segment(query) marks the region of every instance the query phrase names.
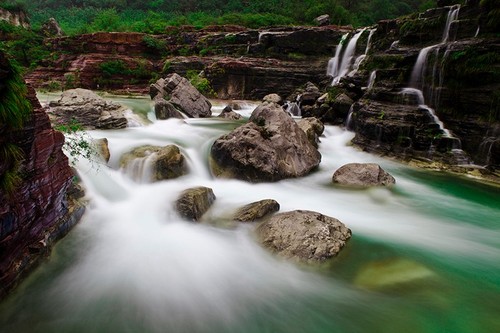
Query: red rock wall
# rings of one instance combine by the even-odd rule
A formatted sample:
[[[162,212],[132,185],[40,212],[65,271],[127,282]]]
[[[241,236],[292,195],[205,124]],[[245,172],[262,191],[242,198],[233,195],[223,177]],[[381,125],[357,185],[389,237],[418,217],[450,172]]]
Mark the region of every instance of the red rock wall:
[[[26,159],[21,164],[20,173],[22,181],[11,196],[0,190],[0,298],[10,289],[15,286],[19,279],[29,271],[39,259],[49,252],[50,245],[54,239],[59,237],[61,225],[66,223],[70,207],[67,200],[67,192],[72,183],[73,172],[68,163],[68,159],[61,150],[64,140],[63,134],[52,129],[47,115],[36,98],[34,90],[29,88],[28,97],[34,107],[31,117],[22,129],[13,131],[0,126],[0,144],[8,142],[19,146],[24,153]]]

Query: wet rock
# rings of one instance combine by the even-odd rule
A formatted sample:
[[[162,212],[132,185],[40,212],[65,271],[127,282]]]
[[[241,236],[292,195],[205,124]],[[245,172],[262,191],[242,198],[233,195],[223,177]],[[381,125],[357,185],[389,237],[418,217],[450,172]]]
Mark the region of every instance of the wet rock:
[[[201,94],[186,78],[182,77],[176,73],[173,73],[168,75],[165,79],[160,79],[155,83],[150,86],[150,97],[157,102],[162,100],[166,100],[177,107],[185,114],[192,118],[207,117],[211,117],[211,104],[208,99]]]
[[[382,186],[389,186],[395,184],[395,180],[394,177],[382,169],[378,164],[372,163],[351,163],[343,166],[336,170],[331,180],[335,183],[348,186],[359,187]]]
[[[263,218],[280,210],[280,204],[276,201],[271,199],[267,199],[248,204],[242,207],[236,212],[233,218],[234,220],[244,222],[252,222]]]
[[[95,140],[95,144],[97,148],[97,151],[102,158],[106,163],[109,162],[110,157],[110,153],[108,145],[108,141],[107,138],[103,138]]]
[[[289,115],[276,103],[264,103],[257,107],[252,114],[250,121],[216,140],[211,149],[211,164],[214,174],[219,177],[236,178],[254,182],[269,181],[276,181],[287,178],[300,177],[306,175],[319,165],[322,156],[309,141],[305,133]]]
[[[75,123],[79,125],[84,129],[115,129],[127,127],[128,123],[126,116],[126,108],[116,103],[107,101],[93,92],[89,90],[79,88],[64,91],[61,97],[58,101],[53,101],[49,103],[50,108],[48,112],[53,123],[60,124],[66,124]]]
[[[256,231],[258,240],[263,246],[276,253],[284,257],[304,262],[322,262],[338,254],[351,236],[351,231],[342,223],[336,219],[316,212],[300,210],[287,212],[274,215],[268,220],[259,225]]]
[[[123,155],[120,160],[120,164],[122,168],[134,168],[134,162],[137,169],[141,169],[146,159],[152,167],[151,181],[157,181],[176,178],[186,174],[188,170],[186,160],[176,145],[169,145],[164,147],[152,146],[144,146],[136,148],[132,151]],[[142,177],[142,173],[137,175],[138,178]],[[138,160],[142,160],[142,163],[137,164]],[[142,170],[135,170],[139,173]]]
[[[166,120],[164,119],[174,118],[183,119],[184,117],[182,113],[178,110],[176,108],[173,104],[163,99],[160,99],[155,102],[154,109],[156,118],[160,120]]]
[[[205,187],[194,187],[186,190],[182,192],[176,202],[176,208],[179,214],[184,218],[191,221],[199,221],[203,214],[206,213],[216,199],[212,189]]]
[[[318,143],[320,142],[319,137],[323,134],[324,126],[322,122],[316,118],[312,117],[308,117],[302,119],[297,122],[298,126],[306,133],[308,140],[312,143],[314,147],[318,148]]]
[[[233,110],[230,105],[229,107],[229,105],[225,107],[219,115],[218,117],[230,120],[238,120],[242,118],[242,116],[234,111]]]

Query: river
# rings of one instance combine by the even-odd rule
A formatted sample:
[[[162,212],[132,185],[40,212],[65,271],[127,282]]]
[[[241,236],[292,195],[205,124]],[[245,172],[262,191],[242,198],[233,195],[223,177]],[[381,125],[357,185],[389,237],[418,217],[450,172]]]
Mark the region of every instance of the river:
[[[459,333],[500,332],[500,190],[468,178],[417,169],[359,151],[349,144],[354,134],[339,127],[327,126],[319,147],[323,159],[318,170],[304,178],[257,184],[234,180],[215,179],[209,171],[207,159],[212,141],[242,123],[216,119],[154,120],[149,99],[114,98],[151,121],[146,126],[108,131],[89,131],[93,138],[107,137],[111,154],[109,165],[97,165],[81,159],[76,165],[90,200],[86,215],[70,234],[57,244],[50,259],[38,268],[0,307],[0,331],[5,332],[260,332],[374,332],[395,333],[448,332]],[[282,212],[298,209],[312,210],[337,218],[352,230],[353,237],[337,257],[322,265],[297,265],[270,254],[253,239],[254,224],[237,224],[228,218],[237,207],[266,198],[278,200]],[[190,174],[177,179],[152,183],[140,183],[119,169],[120,155],[143,144],[164,145],[177,144],[189,160]],[[349,190],[331,185],[332,174],[338,167],[351,162],[376,162],[396,178],[396,185],[390,189]],[[200,224],[181,221],[172,206],[181,191],[192,186],[212,187],[217,199]],[[240,113],[246,117],[250,115],[253,105],[248,103]],[[225,105],[218,103],[213,109],[216,114]]]

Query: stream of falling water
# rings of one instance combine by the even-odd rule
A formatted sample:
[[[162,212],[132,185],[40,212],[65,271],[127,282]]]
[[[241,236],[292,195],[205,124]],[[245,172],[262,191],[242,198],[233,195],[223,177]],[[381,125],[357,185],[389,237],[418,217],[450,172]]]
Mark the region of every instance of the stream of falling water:
[[[319,169],[307,177],[260,184],[214,178],[208,168],[207,158],[213,140],[242,123],[217,119],[155,120],[148,99],[121,99],[152,122],[144,126],[119,130],[90,132],[93,138],[107,137],[112,159],[97,169],[85,160],[77,164],[90,203],[84,218],[70,234],[57,245],[49,261],[43,265],[9,298],[0,304],[0,327],[2,332],[295,332],[450,332],[500,332],[500,242],[498,189],[463,178],[416,170],[357,150],[348,144],[354,135],[338,127],[327,126],[319,148],[323,158]],[[273,198],[281,204],[281,212],[298,209],[313,210],[337,218],[352,229],[353,237],[338,257],[320,266],[301,266],[279,259],[259,246],[253,238],[254,224],[237,224],[228,218],[237,207],[263,198]],[[166,145],[177,144],[189,160],[190,174],[173,180],[139,184],[119,168],[120,155],[142,145]],[[350,190],[333,186],[330,177],[339,166],[351,162],[376,162],[396,177],[397,185],[391,189]],[[172,204],[181,191],[192,186],[209,186],[218,198],[201,223],[196,224],[180,220]],[[239,112],[245,117],[249,117],[254,105],[248,104]],[[219,112],[224,105],[215,103],[214,112]]]

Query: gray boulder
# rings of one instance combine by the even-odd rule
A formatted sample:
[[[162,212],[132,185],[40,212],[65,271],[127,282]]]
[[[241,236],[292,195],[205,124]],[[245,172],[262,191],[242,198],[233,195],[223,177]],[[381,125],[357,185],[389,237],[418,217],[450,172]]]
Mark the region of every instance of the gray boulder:
[[[319,16],[314,19],[315,23],[319,26],[325,26],[330,24],[330,16],[328,14],[324,14],[324,15]]]
[[[233,218],[234,220],[244,222],[252,222],[263,218],[268,215],[279,211],[280,207],[279,203],[277,201],[270,199],[266,199],[252,203],[251,203],[240,208],[235,214]]]
[[[383,186],[389,186],[395,184],[395,180],[394,177],[381,168],[378,164],[372,163],[350,163],[341,167],[333,173],[332,181],[335,183],[347,186],[358,187]]]
[[[287,178],[300,177],[306,175],[319,165],[322,156],[318,151],[309,141],[305,133],[289,115],[277,103],[263,103],[254,110],[248,122],[216,140],[211,149],[211,164],[213,173],[220,177],[241,179],[253,182],[270,181],[276,181]]]
[[[59,101],[50,101],[48,113],[53,123],[58,124],[68,124],[75,122],[84,129],[112,129],[125,128],[129,123],[129,119],[135,122],[141,122],[139,118],[127,115],[127,109],[121,105],[117,103],[107,101],[93,92],[89,90],[79,88],[64,91]]]
[[[211,117],[211,104],[208,99],[201,94],[186,78],[182,77],[176,73],[171,73],[165,79],[160,79],[155,83],[150,86],[150,97],[157,103],[162,100],[166,100],[174,105],[185,114],[192,118],[207,117]]]
[[[155,102],[154,109],[156,118],[160,120],[166,120],[164,119],[174,118],[183,119],[184,117],[182,113],[178,110],[177,110],[173,104],[163,99],[160,99]]]
[[[182,192],[176,202],[176,209],[179,214],[184,218],[191,221],[198,221],[202,216],[212,205],[216,198],[214,194],[212,189],[205,187],[194,187],[186,190]]]
[[[60,27],[58,23],[54,18],[51,18],[41,26],[40,31],[45,37],[59,37],[64,36],[64,33]]]
[[[109,149],[108,142],[107,138],[102,138],[94,141],[94,143],[96,147],[97,152],[102,158],[106,163],[109,162],[110,157],[110,153]]]
[[[273,252],[278,254],[286,258],[304,262],[322,262],[338,254],[351,236],[351,231],[342,223],[336,219],[316,212],[301,210],[294,211],[277,214],[273,216],[259,225],[256,230],[258,239],[261,244]]]
[[[242,119],[242,116],[234,111],[233,110],[230,105],[229,107],[229,105],[225,107],[219,115],[218,117],[230,120],[237,120]]]
[[[283,103],[283,99],[278,94],[272,93],[274,94],[269,94],[263,97],[263,102],[272,103],[276,103],[280,105],[284,104]]]
[[[309,141],[314,147],[318,148],[318,143],[320,142],[319,137],[323,134],[324,130],[324,126],[321,121],[314,117],[308,117],[302,119],[297,122],[298,126],[305,132]]]
[[[145,160],[148,159],[148,164],[152,165],[152,169],[149,181],[157,181],[176,178],[181,176],[187,173],[188,169],[185,157],[182,154],[177,146],[173,145],[169,145],[164,147],[152,146],[144,146],[136,148],[132,151],[123,155],[120,160],[120,166],[125,169],[136,169],[128,173],[135,179],[142,180],[144,172],[148,173],[148,170],[143,170]]]

